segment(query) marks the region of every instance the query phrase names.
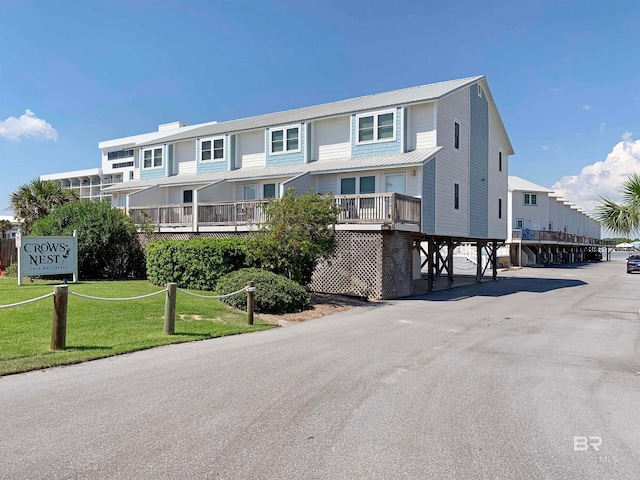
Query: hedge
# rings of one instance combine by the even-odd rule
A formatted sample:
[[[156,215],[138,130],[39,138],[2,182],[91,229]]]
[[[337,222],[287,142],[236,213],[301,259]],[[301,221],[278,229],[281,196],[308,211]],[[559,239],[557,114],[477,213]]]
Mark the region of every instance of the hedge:
[[[162,240],[150,242],[146,245],[147,267],[147,274],[149,281],[157,285],[164,285],[170,282],[176,282],[180,288],[214,291],[220,277],[232,271],[237,270],[245,266],[246,251],[246,238],[227,238],[223,239],[209,238],[201,238],[189,240]]]
[[[253,280],[256,288],[254,303],[254,308],[257,313],[281,314],[301,311],[310,308],[310,298],[306,289],[297,283],[283,276],[268,271],[255,268],[245,268],[228,274],[220,279],[216,293],[222,295],[234,292],[246,286],[248,281]],[[246,294],[239,294],[221,300],[237,309],[246,310]]]

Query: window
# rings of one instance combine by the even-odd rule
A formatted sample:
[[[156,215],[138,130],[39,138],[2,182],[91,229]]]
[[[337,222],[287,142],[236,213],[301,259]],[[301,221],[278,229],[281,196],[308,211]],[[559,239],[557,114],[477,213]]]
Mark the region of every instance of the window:
[[[460,131],[460,127],[458,123],[456,122],[454,122],[454,147],[459,150]]]
[[[498,166],[500,173],[502,170],[502,154],[503,153],[499,152],[499,158]]]
[[[256,198],[256,185],[244,185],[243,188],[243,196],[244,200],[255,200]]]
[[[129,180],[133,180],[134,178],[134,171],[130,171],[129,174]]]
[[[360,185],[360,192],[358,193],[375,193],[375,176],[363,176],[365,177],[360,177],[359,181]]]
[[[107,153],[108,160],[115,160],[117,159],[133,157],[134,156],[134,152],[134,149],[124,150],[112,152]]]
[[[276,198],[276,185],[273,183],[269,184],[264,184],[263,187],[263,198]]]
[[[276,154],[300,151],[300,141],[299,137],[300,133],[300,127],[296,126],[297,127],[287,127],[279,129],[272,129],[270,132],[270,154]]]
[[[193,201],[193,190],[183,190],[183,203],[192,203]]]
[[[214,160],[224,160],[224,138],[216,138],[218,139],[206,140],[202,141],[201,146],[201,161]]]
[[[143,150],[143,168],[161,167],[163,159],[163,148],[157,148],[153,149]]]
[[[375,176],[364,176],[359,178],[359,194],[366,194],[375,193]],[[365,198],[360,200],[360,208],[375,208],[375,198]]]
[[[502,199],[498,199],[498,218],[501,219],[502,217]]]
[[[344,195],[355,194],[356,192],[356,181],[355,177],[351,177],[349,178],[342,178],[341,180],[340,193]]]
[[[362,115],[358,115],[356,118],[358,134],[357,143],[366,143],[384,141],[391,141],[395,140],[395,111],[387,111],[374,114]]]
[[[133,160],[128,162],[124,162],[116,163],[112,164],[112,168],[115,169],[121,168],[132,167],[134,164]]]
[[[535,193],[524,193],[524,205],[529,205],[533,206],[537,205],[537,194]]]
[[[516,221],[516,228],[518,229],[522,229],[524,225],[524,219],[522,218],[517,218]]]
[[[459,184],[455,183],[454,186],[454,209],[458,210],[459,208]]]

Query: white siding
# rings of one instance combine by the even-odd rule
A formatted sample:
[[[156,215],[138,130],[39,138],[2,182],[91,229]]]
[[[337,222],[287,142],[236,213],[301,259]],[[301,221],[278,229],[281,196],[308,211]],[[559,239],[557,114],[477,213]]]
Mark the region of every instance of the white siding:
[[[437,155],[436,174],[436,207],[435,230],[438,235],[465,237],[469,235],[469,129],[470,122],[469,101],[469,94],[467,88],[439,100],[437,108],[437,144],[445,148]],[[454,149],[454,122],[460,123],[460,149]],[[455,182],[460,185],[459,210],[454,210],[454,186]]]
[[[508,187],[508,146],[501,133],[499,125],[494,114],[493,107],[489,104],[489,146],[488,185],[489,189],[488,212],[488,234],[489,238],[506,238],[507,230],[510,226],[507,209],[508,205],[507,191]],[[502,217],[500,220],[497,213],[498,205],[498,199],[502,199]],[[502,170],[500,171],[499,161],[500,151],[502,154]]]
[[[266,165],[265,143],[265,135],[264,130],[242,133],[236,135],[238,166],[240,168],[263,167]]]
[[[321,161],[339,158],[349,158],[351,145],[350,140],[350,117],[347,116],[325,120],[315,121],[312,126],[312,145],[311,160]]]
[[[512,229],[516,228],[517,219],[523,219],[523,228],[533,230],[543,230],[548,228],[549,214],[549,198],[547,192],[526,191],[526,193],[533,193],[537,194],[537,205],[524,205],[524,192],[519,190],[515,190],[512,195],[513,200],[512,203]]]
[[[174,144],[174,163],[175,169],[174,171],[177,175],[196,174],[196,146],[195,141],[188,141],[186,142],[181,142]]]
[[[325,195],[329,193],[333,193],[335,194],[339,193],[339,189],[336,189],[338,182],[336,174],[327,174],[323,175],[319,175],[317,182],[317,189],[318,193]]]
[[[409,107],[408,122],[409,124],[408,129],[409,133],[407,145],[409,151],[417,149],[430,148],[436,146],[436,135],[434,119],[434,115],[435,107],[433,103],[426,103],[428,104],[413,105]]]
[[[198,203],[221,202],[227,202],[232,201],[233,195],[233,184],[225,182],[221,182],[214,185],[199,190],[198,195]]]

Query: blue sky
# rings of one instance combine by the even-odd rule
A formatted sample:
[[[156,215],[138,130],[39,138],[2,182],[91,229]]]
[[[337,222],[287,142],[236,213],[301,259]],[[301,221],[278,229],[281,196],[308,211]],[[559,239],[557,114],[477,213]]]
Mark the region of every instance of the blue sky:
[[[100,167],[99,141],[154,131],[158,124],[179,120],[188,124],[234,119],[428,83],[485,74],[517,155],[510,157],[509,172],[549,188],[557,184],[574,203],[587,203],[601,193],[610,194],[623,173],[640,167],[640,121],[640,63],[636,60],[640,43],[640,1],[400,1],[360,0],[270,1],[58,0],[0,0],[0,214],[5,213],[10,192],[41,174]]]

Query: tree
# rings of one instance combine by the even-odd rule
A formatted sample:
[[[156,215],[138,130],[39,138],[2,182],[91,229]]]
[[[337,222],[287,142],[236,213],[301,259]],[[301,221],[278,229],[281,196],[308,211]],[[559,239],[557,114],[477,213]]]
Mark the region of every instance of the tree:
[[[600,203],[596,208],[598,219],[605,227],[616,233],[629,236],[640,228],[640,176],[636,173],[629,175],[622,185],[622,190],[623,202],[616,202],[608,198],[601,197]]]
[[[11,231],[12,227],[11,223],[7,220],[6,219],[2,219],[1,221],[0,219],[0,238],[4,238],[6,232]]]
[[[338,209],[332,196],[323,196],[307,193],[298,196],[294,189],[289,189],[280,200],[272,199],[266,208],[267,220],[249,241],[247,247],[247,257],[248,263],[287,277],[305,286],[309,285],[314,270],[319,261],[329,257],[335,252],[336,240],[332,227],[337,221]]]
[[[80,277],[93,279],[102,278],[115,279],[138,278],[145,277],[144,254],[137,237],[136,229],[129,217],[119,210],[111,207],[110,202],[77,202],[56,206],[48,216],[35,222],[33,226],[33,234],[38,235],[69,236],[76,230],[78,238],[78,268]]]
[[[45,217],[56,206],[74,202],[78,199],[74,191],[62,188],[58,183],[35,179],[30,182],[19,187],[18,190],[10,195],[10,203],[16,217],[20,219],[22,224],[23,233],[30,233],[33,223],[37,220]]]

